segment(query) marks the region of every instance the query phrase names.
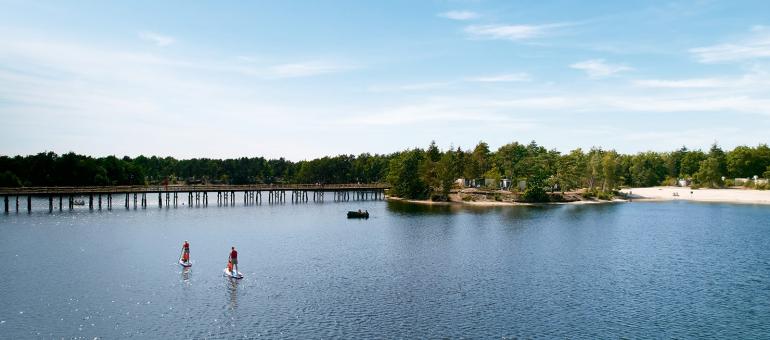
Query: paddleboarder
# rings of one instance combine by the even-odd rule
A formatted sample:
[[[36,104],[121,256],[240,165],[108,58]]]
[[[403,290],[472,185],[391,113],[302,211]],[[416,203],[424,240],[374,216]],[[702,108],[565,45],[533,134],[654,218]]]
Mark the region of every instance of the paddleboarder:
[[[189,242],[186,240],[185,239],[182,249],[182,253],[181,260],[185,263],[189,263],[190,251],[189,246]]]
[[[238,253],[235,248],[235,246],[231,247],[231,251],[229,257],[229,263],[231,264],[230,269],[232,275],[238,275],[237,265],[238,263],[238,258],[237,260]]]

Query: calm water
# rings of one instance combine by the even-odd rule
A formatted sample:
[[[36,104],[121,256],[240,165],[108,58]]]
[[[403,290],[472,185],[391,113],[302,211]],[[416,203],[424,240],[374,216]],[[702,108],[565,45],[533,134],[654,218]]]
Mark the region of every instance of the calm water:
[[[562,338],[767,338],[770,334],[770,206],[683,203],[632,203],[608,205],[463,209],[414,206],[382,202],[363,202],[194,208],[94,211],[81,208],[73,212],[47,214],[47,201],[37,202],[38,212],[0,216],[0,338],[39,337],[105,337],[220,338],[224,337],[315,338],[557,337]],[[231,244],[238,247],[243,280],[235,281],[222,276]],[[192,269],[184,270],[176,263],[185,238],[191,242]],[[360,208],[370,210],[370,220],[346,220],[345,211]]]

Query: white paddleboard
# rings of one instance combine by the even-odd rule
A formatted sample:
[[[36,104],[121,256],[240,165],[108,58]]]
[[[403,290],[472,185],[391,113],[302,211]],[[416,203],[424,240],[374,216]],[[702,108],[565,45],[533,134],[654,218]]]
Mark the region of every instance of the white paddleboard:
[[[180,265],[184,267],[191,267],[192,265],[192,263],[190,262],[186,263],[181,259],[180,258],[179,263]]]
[[[226,276],[232,278],[239,279],[243,278],[243,277],[242,273],[238,272],[234,276],[226,267],[224,270],[224,276]]]

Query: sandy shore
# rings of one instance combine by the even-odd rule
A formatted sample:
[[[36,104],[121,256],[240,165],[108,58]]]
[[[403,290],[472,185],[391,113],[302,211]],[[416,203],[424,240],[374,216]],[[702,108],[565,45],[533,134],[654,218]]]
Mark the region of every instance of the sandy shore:
[[[426,200],[413,200],[390,196],[386,196],[387,200],[407,202],[409,203],[427,205],[448,205],[485,207],[506,206],[521,206],[544,205],[571,205],[594,204],[616,203],[621,202],[627,202],[627,200],[616,199],[611,201],[593,200],[587,200],[568,202],[558,202],[536,203],[514,202],[484,201],[464,201],[455,199],[449,202],[437,202]]]
[[[649,188],[632,188],[620,190],[623,192],[629,194],[631,199],[636,200],[682,200],[704,202],[717,202],[734,203],[757,204],[770,204],[770,190],[727,189],[692,189],[684,187],[651,187]]]

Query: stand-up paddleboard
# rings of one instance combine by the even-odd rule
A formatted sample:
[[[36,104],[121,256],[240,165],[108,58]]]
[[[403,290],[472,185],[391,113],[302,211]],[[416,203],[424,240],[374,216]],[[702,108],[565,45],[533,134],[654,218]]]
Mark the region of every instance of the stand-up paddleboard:
[[[238,272],[234,275],[233,274],[233,273],[226,268],[224,270],[224,276],[226,276],[232,278],[239,279],[243,278],[243,277],[242,273]]]
[[[181,258],[179,261],[179,264],[184,267],[191,267],[192,265],[192,263],[190,262],[185,263]]]

